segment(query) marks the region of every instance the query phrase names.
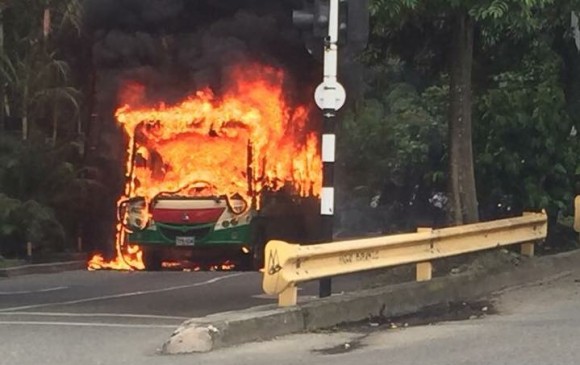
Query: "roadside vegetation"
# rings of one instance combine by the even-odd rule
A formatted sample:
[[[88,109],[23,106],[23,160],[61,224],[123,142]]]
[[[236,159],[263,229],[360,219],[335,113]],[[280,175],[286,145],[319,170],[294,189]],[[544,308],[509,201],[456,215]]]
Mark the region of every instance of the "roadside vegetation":
[[[550,215],[553,245],[575,244],[575,237],[568,228],[574,195],[580,192],[580,55],[574,36],[574,11],[580,11],[579,0],[371,0],[372,32],[369,46],[361,58],[366,70],[361,96],[345,114],[340,129],[339,156],[342,221],[339,228],[347,235],[402,231],[426,224],[437,226],[467,223],[518,214],[525,210],[547,210]],[[30,241],[38,252],[62,252],[76,250],[79,236],[89,235],[91,223],[103,213],[103,195],[112,194],[104,172],[87,165],[92,118],[93,74],[91,63],[91,36],[84,30],[81,0],[10,0],[0,3],[0,256],[22,258]]]
[[[373,30],[370,45],[362,59],[366,67],[365,98],[356,102],[344,120],[340,142],[342,177],[347,197],[362,191],[364,203],[375,202],[375,230],[410,229],[418,225],[461,224],[519,214],[525,210],[547,210],[550,216],[552,245],[575,244],[576,240],[569,230],[573,199],[579,191],[580,65],[580,54],[574,36],[573,11],[580,8],[576,1],[457,1],[373,0],[372,4]],[[385,221],[398,222],[395,227],[383,225]]]
[[[0,3],[0,233],[0,255],[8,257],[22,257],[26,251],[26,243],[31,242],[36,253],[62,252],[74,249],[83,214],[87,207],[88,190],[92,182],[83,177],[83,163],[86,121],[82,117],[86,114],[82,89],[84,80],[79,77],[79,69],[75,69],[79,59],[74,50],[80,44],[82,13],[81,4],[75,0],[61,0],[48,2],[35,0],[17,0]]]

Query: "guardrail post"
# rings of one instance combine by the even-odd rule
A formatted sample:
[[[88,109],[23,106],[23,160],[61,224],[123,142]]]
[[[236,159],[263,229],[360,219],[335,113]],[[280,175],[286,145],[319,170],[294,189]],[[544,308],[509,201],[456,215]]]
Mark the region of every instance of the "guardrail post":
[[[534,256],[535,246],[533,242],[529,243],[525,243],[521,244],[521,253],[523,256],[532,257]]]
[[[416,268],[416,281],[420,282],[421,281],[428,281],[432,279],[432,263],[430,262],[420,262],[422,263],[417,263]],[[422,228],[417,228],[417,233],[433,232],[433,228],[420,227]]]
[[[421,262],[423,263],[418,263],[416,266],[416,281],[420,282],[423,281],[428,281],[432,279],[432,263],[430,262]]]
[[[281,293],[279,295],[279,304],[278,302],[279,307],[287,307],[294,306],[297,304],[298,292],[298,288],[295,286],[290,286]]]

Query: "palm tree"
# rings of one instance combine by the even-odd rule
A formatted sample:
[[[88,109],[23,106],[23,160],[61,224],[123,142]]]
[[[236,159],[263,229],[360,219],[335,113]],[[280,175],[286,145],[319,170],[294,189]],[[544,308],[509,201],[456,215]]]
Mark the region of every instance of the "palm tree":
[[[47,113],[52,116],[53,142],[55,142],[58,128],[58,118],[68,106],[72,111],[72,115],[78,118],[79,114],[79,100],[80,92],[69,84],[69,68],[65,61],[55,59],[54,54],[44,54],[40,46],[34,45],[23,58],[15,60],[4,52],[0,52],[0,75],[8,86],[8,90],[16,107],[22,118],[22,139],[27,141],[29,134],[29,128],[30,118],[39,119]]]
[[[0,131],[4,131],[5,127],[5,112],[6,90],[6,85],[0,81]],[[4,53],[4,22],[3,20],[5,5],[4,3],[0,3],[0,52]]]
[[[56,245],[64,243],[63,230],[74,236],[92,191],[99,188],[96,183],[84,177],[78,165],[79,157],[76,143],[56,143],[61,130],[72,122],[80,134],[81,92],[73,85],[71,69],[65,59],[72,40],[80,35],[82,23],[82,8],[79,0],[0,0],[0,129],[4,127],[4,117],[21,117],[23,140],[27,140],[34,125],[51,137],[52,145],[31,143],[21,143],[13,138],[5,137],[0,131],[0,236],[18,241],[47,242]]]
[[[44,0],[19,0],[4,3],[4,9],[0,9],[2,15],[8,8],[12,17],[11,29],[6,29],[7,35],[11,42],[10,48],[0,47],[0,80],[2,86],[6,85],[2,91],[8,96],[2,101],[6,110],[19,113],[22,121],[22,139],[27,140],[29,136],[30,124],[42,120],[45,115],[50,115],[53,143],[56,143],[59,118],[64,117],[71,117],[79,127],[80,109],[79,102],[80,92],[70,85],[70,69],[66,62],[58,58],[57,50],[50,38],[52,34],[56,36],[63,31],[72,29],[80,34],[82,18],[82,8],[79,0],[54,0],[50,3]],[[42,27],[38,27],[38,18],[43,20]]]

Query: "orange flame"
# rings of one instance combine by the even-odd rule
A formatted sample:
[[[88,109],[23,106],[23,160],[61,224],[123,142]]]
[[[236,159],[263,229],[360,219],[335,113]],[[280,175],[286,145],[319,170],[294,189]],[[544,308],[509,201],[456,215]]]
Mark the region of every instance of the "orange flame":
[[[236,266],[234,263],[228,260],[220,264],[212,265],[209,269],[209,271],[228,271],[233,270]]]
[[[173,269],[178,268],[182,268],[182,266],[183,266],[181,262],[171,261],[164,261],[161,266],[164,268],[168,268]]]
[[[127,271],[138,270],[144,270],[145,268],[142,257],[142,252],[138,245],[128,245],[125,250],[117,251],[117,254],[114,260],[108,261],[100,254],[93,256],[88,265],[88,270],[92,271],[104,269],[123,270]],[[118,250],[123,246],[117,245]]]
[[[317,135],[309,124],[310,106],[291,104],[284,88],[286,76],[283,71],[272,67],[255,64],[234,69],[230,74],[231,84],[220,98],[209,89],[197,91],[176,105],[148,105],[145,101],[145,87],[135,84],[127,85],[120,95],[123,105],[114,115],[129,137],[128,155],[126,164],[127,182],[124,195],[120,200],[137,196],[150,200],[161,192],[180,192],[180,195],[193,196],[199,193],[199,185],[193,188],[192,184],[203,182],[212,195],[228,195],[239,194],[248,201],[252,198],[251,193],[260,191],[265,188],[276,190],[288,184],[301,196],[318,195],[322,184],[322,166]],[[100,255],[92,259],[89,268],[138,269],[143,267],[141,259],[131,248],[124,248],[125,233],[119,224],[116,243],[117,259],[107,264]],[[225,262],[220,269],[229,267],[231,263]]]

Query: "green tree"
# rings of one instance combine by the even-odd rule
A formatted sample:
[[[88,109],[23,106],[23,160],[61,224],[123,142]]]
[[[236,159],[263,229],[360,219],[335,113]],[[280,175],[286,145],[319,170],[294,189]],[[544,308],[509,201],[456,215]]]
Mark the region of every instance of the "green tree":
[[[441,183],[441,154],[445,124],[435,115],[431,113],[433,104],[440,102],[440,93],[436,87],[429,88],[422,95],[410,83],[398,82],[360,102],[356,109],[345,116],[340,140],[341,164],[348,167],[347,186],[351,189],[363,182],[373,191],[380,191],[385,184],[399,186],[421,184],[430,188]],[[434,149],[440,152],[433,153]]]
[[[62,32],[73,30],[80,31],[81,11],[80,3],[76,0],[58,0],[50,2],[36,0],[6,1],[2,10],[3,42],[6,46],[0,48],[0,78],[3,94],[1,113],[20,117],[22,124],[22,140],[29,138],[31,123],[41,125],[52,130],[52,141],[56,143],[59,119],[78,119],[80,108],[79,103],[80,93],[71,84],[70,70],[67,62],[60,58],[57,41]]]
[[[69,246],[76,236],[86,213],[92,209],[91,203],[95,203],[94,196],[99,196],[103,187],[93,180],[84,177],[84,172],[80,167],[80,157],[78,153],[78,147],[73,144],[61,145],[57,148],[37,138],[26,143],[7,136],[0,136],[0,242],[11,242],[13,247],[21,247],[27,240],[38,246],[43,245],[46,250],[61,250]],[[0,252],[4,248],[0,246]]]
[[[27,241],[46,244],[50,249],[62,249],[68,239],[75,237],[82,214],[87,204],[91,181],[81,178],[80,145],[76,142],[59,135],[59,131],[80,130],[81,94],[75,86],[75,73],[69,66],[70,53],[66,42],[79,37],[82,25],[82,8],[80,0],[6,0],[0,4],[0,120],[2,129],[6,117],[21,121],[21,143],[2,132],[0,143],[0,238],[5,242],[12,242],[18,247]]]
[[[561,57],[551,49],[545,38],[538,38],[528,43],[520,61],[514,61],[510,68],[494,76],[488,90],[478,99],[476,114],[479,122],[476,128],[475,148],[479,151],[477,158],[482,194],[486,196],[512,195],[516,206],[530,209],[548,209],[555,217],[558,211],[566,210],[573,197],[575,176],[580,170],[578,160],[580,149],[573,121],[567,111],[564,88],[560,76],[563,67]]]
[[[533,11],[551,3],[551,0],[473,0],[469,1],[449,0],[432,1],[416,0],[373,0],[371,9],[377,24],[374,31],[377,36],[393,37],[410,25],[420,33],[427,28],[424,24],[429,24],[429,28],[444,31],[451,39],[447,54],[448,58],[449,86],[449,120],[448,124],[449,146],[449,160],[448,177],[452,217],[455,224],[475,222],[479,219],[475,178],[472,127],[472,76],[474,53],[474,40],[476,25],[480,28],[481,38],[485,43],[492,43],[507,33],[516,36],[537,26],[534,21]]]

